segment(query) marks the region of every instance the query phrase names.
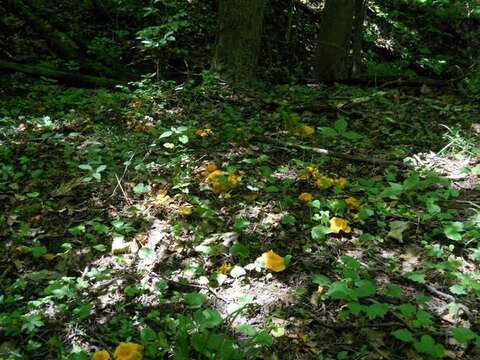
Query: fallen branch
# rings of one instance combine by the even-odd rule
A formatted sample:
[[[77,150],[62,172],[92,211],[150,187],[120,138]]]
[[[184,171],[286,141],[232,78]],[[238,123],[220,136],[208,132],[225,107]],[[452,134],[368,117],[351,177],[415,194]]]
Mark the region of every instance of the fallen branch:
[[[269,143],[280,147],[287,150],[294,149],[306,151],[311,152],[318,154],[351,161],[359,162],[363,162],[372,164],[381,165],[403,167],[409,167],[409,165],[405,163],[398,161],[387,160],[374,158],[367,156],[357,156],[349,155],[344,153],[336,152],[327,149],[312,147],[310,146],[281,141],[270,137],[255,137],[255,139],[261,142]]]
[[[36,76],[41,76],[56,79],[62,82],[74,85],[92,87],[113,87],[120,82],[113,80],[106,78],[67,72],[50,68],[42,65],[29,65],[23,64],[2,60],[0,58],[0,68],[24,73]]]

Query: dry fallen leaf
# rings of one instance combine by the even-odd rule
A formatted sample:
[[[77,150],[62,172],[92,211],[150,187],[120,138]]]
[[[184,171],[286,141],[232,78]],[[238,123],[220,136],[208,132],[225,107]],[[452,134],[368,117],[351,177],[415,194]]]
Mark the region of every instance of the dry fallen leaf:
[[[389,223],[390,229],[389,233],[386,236],[394,239],[400,242],[403,242],[403,234],[409,227],[409,222],[401,221],[393,221]]]
[[[121,342],[115,350],[114,355],[114,360],[143,360],[143,351],[144,347],[138,344],[130,342]]]
[[[280,256],[272,250],[269,251],[262,254],[262,258],[264,263],[265,268],[274,272],[280,272],[286,269],[285,261],[283,257]]]
[[[304,192],[300,194],[298,198],[300,202],[307,203],[313,200],[313,198],[312,194],[307,192]]]
[[[224,275],[229,273],[232,268],[232,265],[228,263],[223,263],[216,271],[217,273],[224,274]]]
[[[183,205],[178,208],[179,213],[183,216],[188,216],[192,214],[193,210],[193,206],[189,205]]]
[[[95,352],[92,356],[92,360],[109,360],[110,358],[110,354],[105,350]]]
[[[333,233],[338,234],[342,231],[345,233],[349,233],[351,232],[351,228],[348,224],[348,222],[344,219],[336,217],[334,217],[330,219],[330,231]]]
[[[350,210],[359,210],[361,207],[361,205],[355,197],[349,197],[344,200],[347,206]]]

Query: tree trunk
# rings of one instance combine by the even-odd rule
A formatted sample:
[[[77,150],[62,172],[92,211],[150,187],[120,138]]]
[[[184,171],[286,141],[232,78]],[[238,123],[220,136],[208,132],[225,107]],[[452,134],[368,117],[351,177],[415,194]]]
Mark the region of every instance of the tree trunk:
[[[355,11],[354,15],[355,17],[353,27],[352,50],[352,65],[351,72],[352,76],[356,76],[361,73],[361,63],[363,32],[364,23],[365,19],[366,5],[366,0],[355,0]]]
[[[216,49],[213,64],[214,69],[221,74],[227,79],[236,83],[248,81],[254,79],[261,45],[261,41],[263,17],[266,0],[219,0],[219,17]]]
[[[327,0],[321,22],[315,58],[315,77],[320,81],[331,81],[343,79],[349,76],[348,56],[351,48],[352,35],[352,31],[354,16],[355,0]]]
[[[80,47],[64,33],[55,28],[48,22],[35,14],[33,10],[21,0],[8,0],[6,3],[10,10],[26,20],[28,24],[32,26],[39,33],[46,39],[48,40],[53,48],[66,59],[78,59],[82,54]]]

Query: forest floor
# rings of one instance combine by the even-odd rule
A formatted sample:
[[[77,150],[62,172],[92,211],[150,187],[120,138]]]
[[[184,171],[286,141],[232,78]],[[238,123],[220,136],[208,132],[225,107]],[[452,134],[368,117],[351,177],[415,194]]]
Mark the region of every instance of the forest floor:
[[[480,355],[480,184],[480,108],[478,99],[469,99],[451,89],[405,88],[400,89],[305,85],[265,87],[241,92],[220,85],[198,86],[141,86],[133,91],[80,90],[39,83],[13,86],[0,96],[0,357],[4,359],[88,359],[97,349],[112,352],[121,341],[142,344],[145,359],[228,359],[251,358],[276,359],[478,359]]]

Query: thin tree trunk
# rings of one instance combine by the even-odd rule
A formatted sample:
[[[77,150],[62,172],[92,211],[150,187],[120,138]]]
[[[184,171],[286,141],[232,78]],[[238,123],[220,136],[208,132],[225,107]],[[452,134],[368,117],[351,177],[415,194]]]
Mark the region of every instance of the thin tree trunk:
[[[352,37],[352,31],[354,15],[355,0],[327,0],[322,18],[317,45],[315,60],[315,77],[320,81],[332,81],[342,79],[348,77],[349,73],[348,68],[348,58]]]
[[[366,0],[355,0],[355,10],[354,15],[355,17],[353,27],[352,52],[352,69],[351,67],[352,76],[356,76],[361,73],[361,63],[363,32],[366,8]]]
[[[236,83],[248,81],[254,79],[261,46],[261,41],[263,18],[266,0],[220,0],[219,5],[219,18],[216,49],[213,64],[214,69],[221,74],[227,79]]]

